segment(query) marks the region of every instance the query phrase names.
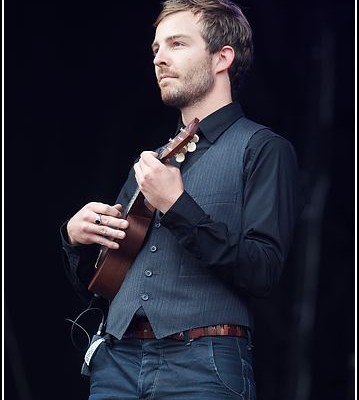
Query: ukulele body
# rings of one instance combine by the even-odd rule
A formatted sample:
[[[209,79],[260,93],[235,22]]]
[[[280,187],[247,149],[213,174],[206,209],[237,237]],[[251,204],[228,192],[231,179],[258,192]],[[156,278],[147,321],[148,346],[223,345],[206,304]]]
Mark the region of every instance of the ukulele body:
[[[153,216],[154,210],[142,205],[144,201],[143,195],[140,193],[133,205],[130,213],[128,213],[126,218],[129,222],[129,226],[126,230],[126,237],[119,242],[120,246],[119,249],[102,248],[99,255],[96,265],[96,271],[88,287],[89,290],[111,301],[122,284],[127,272],[141,248]]]

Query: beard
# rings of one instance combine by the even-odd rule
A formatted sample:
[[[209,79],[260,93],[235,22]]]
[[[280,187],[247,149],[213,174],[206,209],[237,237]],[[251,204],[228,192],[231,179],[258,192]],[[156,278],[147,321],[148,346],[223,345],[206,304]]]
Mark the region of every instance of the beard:
[[[178,87],[174,87],[170,85],[161,88],[161,96],[164,104],[175,108],[180,109],[194,105],[202,100],[212,88],[214,83],[214,79],[212,75],[211,64],[210,60],[206,60],[199,65],[196,65],[186,71],[181,77],[182,86]]]

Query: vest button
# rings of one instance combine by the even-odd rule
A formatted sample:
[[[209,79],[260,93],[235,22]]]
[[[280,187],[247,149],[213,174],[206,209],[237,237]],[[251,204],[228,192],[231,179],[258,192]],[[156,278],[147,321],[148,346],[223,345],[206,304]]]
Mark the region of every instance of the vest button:
[[[157,246],[153,245],[152,247],[151,245],[150,251],[153,253],[157,251]]]
[[[154,224],[155,228],[160,228],[161,227],[161,223],[159,222],[157,222]]]
[[[149,296],[147,294],[143,294],[142,293],[141,298],[143,301],[148,301],[149,300]]]
[[[145,273],[146,278],[147,277],[151,277],[153,274],[153,272],[149,270],[146,270]]]

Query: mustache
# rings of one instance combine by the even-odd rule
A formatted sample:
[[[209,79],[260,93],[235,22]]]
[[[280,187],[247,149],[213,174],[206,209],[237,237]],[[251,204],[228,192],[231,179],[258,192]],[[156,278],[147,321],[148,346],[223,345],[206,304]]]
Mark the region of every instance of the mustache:
[[[163,78],[168,77],[174,78],[178,78],[180,76],[177,73],[168,69],[159,69],[157,73],[158,81],[160,82]]]

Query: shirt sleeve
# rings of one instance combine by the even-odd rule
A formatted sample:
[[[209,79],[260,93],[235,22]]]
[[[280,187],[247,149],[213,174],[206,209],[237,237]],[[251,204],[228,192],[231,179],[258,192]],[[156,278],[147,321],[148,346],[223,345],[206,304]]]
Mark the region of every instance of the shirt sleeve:
[[[60,227],[60,234],[62,245],[62,257],[66,275],[76,292],[83,301],[86,302],[92,297],[87,288],[90,281],[95,271],[95,265],[100,249],[100,245],[71,245],[68,240],[67,231],[67,221]]]
[[[241,231],[236,232],[230,231],[224,223],[207,215],[188,193],[184,192],[173,206],[162,218],[161,222],[194,257],[203,261],[204,267],[211,269],[216,275],[247,294],[258,297],[267,296],[280,278],[290,247],[297,215],[297,161],[295,152],[290,142],[280,136],[268,136],[262,130],[252,137],[246,150],[244,162],[244,187]]]

